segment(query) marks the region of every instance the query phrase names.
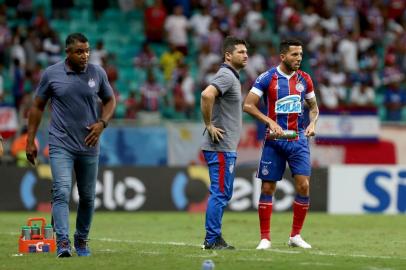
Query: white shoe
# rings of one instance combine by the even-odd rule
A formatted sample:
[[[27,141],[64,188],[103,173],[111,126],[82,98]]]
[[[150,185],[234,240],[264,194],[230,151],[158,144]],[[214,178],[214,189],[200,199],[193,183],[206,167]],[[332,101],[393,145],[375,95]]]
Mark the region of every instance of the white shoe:
[[[259,250],[263,250],[271,248],[271,241],[267,239],[262,239],[256,249]]]
[[[305,249],[309,249],[312,248],[311,245],[304,241],[300,235],[299,234],[292,237],[290,237],[288,243],[289,246],[292,247],[300,247]]]

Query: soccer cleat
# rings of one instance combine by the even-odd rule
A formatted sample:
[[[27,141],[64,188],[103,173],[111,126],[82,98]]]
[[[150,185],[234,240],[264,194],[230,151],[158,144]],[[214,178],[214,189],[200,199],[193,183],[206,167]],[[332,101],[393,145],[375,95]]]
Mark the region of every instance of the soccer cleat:
[[[77,238],[75,236],[74,243],[75,250],[78,256],[90,256],[91,254],[90,250],[88,246],[89,239],[85,239]]]
[[[72,255],[71,249],[70,242],[69,240],[61,240],[57,245],[57,257],[60,258],[67,257],[71,257]]]
[[[220,236],[211,244],[208,243],[206,239],[202,247],[205,251],[207,249],[222,250],[234,250],[235,248],[235,247],[228,245],[224,239]]]
[[[305,241],[302,238],[299,234],[298,234],[293,237],[290,237],[288,243],[289,246],[292,247],[300,247],[306,249],[308,249],[312,248],[310,244],[309,244]]]
[[[271,241],[267,239],[263,238],[265,239],[262,239],[256,248],[258,250],[263,250],[271,248]]]

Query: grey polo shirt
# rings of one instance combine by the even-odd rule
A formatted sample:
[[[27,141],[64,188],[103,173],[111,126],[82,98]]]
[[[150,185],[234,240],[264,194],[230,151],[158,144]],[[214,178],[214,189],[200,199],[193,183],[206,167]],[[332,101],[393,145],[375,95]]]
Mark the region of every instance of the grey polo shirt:
[[[214,86],[219,91],[220,95],[216,97],[212,112],[212,124],[216,127],[224,130],[223,136],[223,140],[217,143],[212,142],[210,135],[206,131],[201,148],[203,150],[214,151],[235,152],[239,143],[242,126],[242,107],[241,86],[238,73],[228,65],[222,64],[220,68],[212,80],[210,84]]]
[[[50,147],[61,147],[76,154],[89,155],[97,155],[99,152],[99,145],[96,147],[88,147],[85,143],[85,138],[89,133],[88,127],[97,122],[100,117],[101,109],[101,100],[106,100],[113,96],[113,91],[108,81],[105,71],[99,66],[89,64],[84,71],[77,73],[72,70],[66,65],[65,60],[58,63],[47,68],[44,72],[36,92],[36,96],[47,102],[50,98],[51,110],[51,119],[49,127],[49,143]]]

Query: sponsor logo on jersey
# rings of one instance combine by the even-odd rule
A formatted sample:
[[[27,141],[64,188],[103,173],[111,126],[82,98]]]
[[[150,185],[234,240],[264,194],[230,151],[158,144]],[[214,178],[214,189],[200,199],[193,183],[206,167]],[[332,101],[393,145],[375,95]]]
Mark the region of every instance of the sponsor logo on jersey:
[[[301,97],[298,95],[290,95],[276,101],[275,104],[275,113],[282,114],[297,113],[301,113]]]

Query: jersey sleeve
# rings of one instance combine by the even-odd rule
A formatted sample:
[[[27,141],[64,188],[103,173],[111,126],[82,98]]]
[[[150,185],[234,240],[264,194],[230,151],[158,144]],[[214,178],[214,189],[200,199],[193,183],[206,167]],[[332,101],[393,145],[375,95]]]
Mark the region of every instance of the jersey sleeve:
[[[263,73],[259,76],[258,76],[250,91],[251,92],[259,96],[260,98],[264,94],[266,90],[269,85],[270,80],[270,76],[269,71]]]
[[[51,94],[51,91],[49,77],[47,70],[45,70],[45,71],[41,77],[40,81],[36,90],[35,96],[40,98],[45,101],[46,101],[50,98]]]
[[[224,69],[220,69],[219,73],[218,71],[217,73],[212,80],[211,79],[210,85],[214,86],[219,92],[222,95],[224,95],[227,91],[231,89],[233,84],[234,79],[233,78],[234,75],[230,72],[228,72]]]
[[[306,90],[305,99],[310,99],[314,97],[315,97],[314,87],[313,82],[311,78],[308,74],[306,74],[305,79],[307,85]]]
[[[113,90],[108,80],[106,72],[102,68],[98,68],[98,71],[101,77],[100,82],[100,88],[98,94],[101,100],[104,100],[109,98],[114,95]]]

